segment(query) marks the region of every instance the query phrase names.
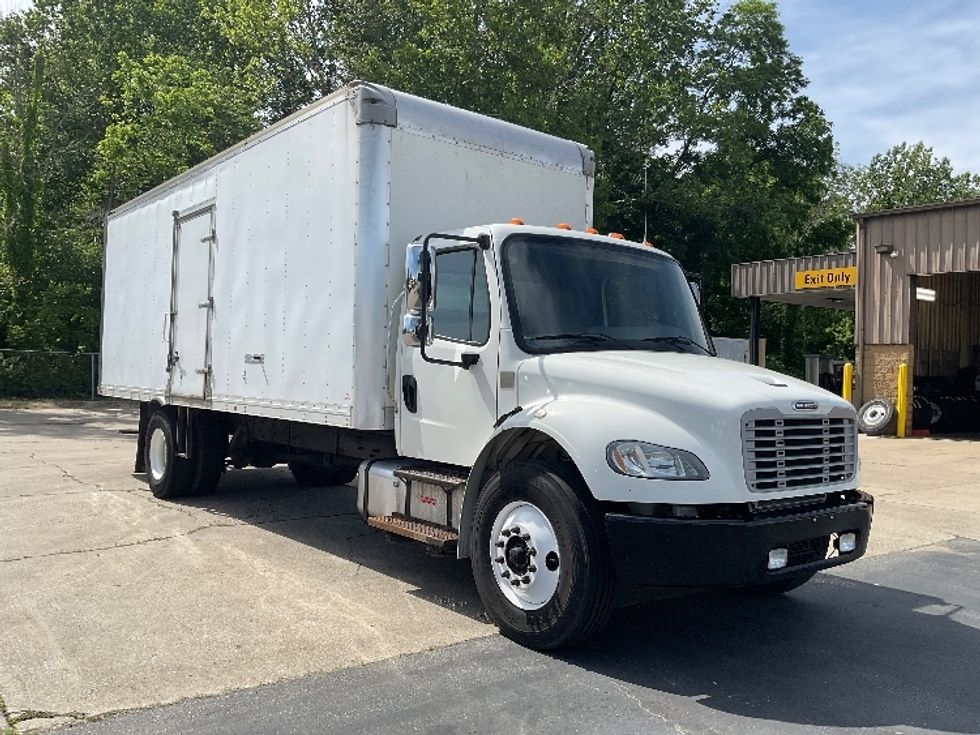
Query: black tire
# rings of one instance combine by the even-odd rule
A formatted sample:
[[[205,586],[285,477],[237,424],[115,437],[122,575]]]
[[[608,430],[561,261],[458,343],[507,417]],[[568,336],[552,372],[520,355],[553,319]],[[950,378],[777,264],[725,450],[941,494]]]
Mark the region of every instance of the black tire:
[[[196,416],[192,434],[193,447],[191,464],[192,468],[189,486],[189,494],[197,496],[207,495],[214,492],[225,468],[228,444],[228,434],[221,421],[205,413],[201,413]]]
[[[870,436],[882,435],[888,432],[892,426],[895,413],[894,407],[888,399],[874,399],[862,405],[857,414],[857,423],[860,431]]]
[[[570,644],[593,635],[605,625],[611,611],[615,582],[610,563],[601,515],[583,482],[575,474],[553,465],[540,462],[527,462],[504,468],[489,479],[477,501],[470,546],[471,564],[476,585],[488,615],[506,637],[533,649],[546,650]],[[524,610],[506,597],[496,579],[501,570],[496,567],[490,553],[494,523],[505,508],[515,502],[531,503],[544,515],[553,528],[558,550],[557,566],[561,571],[556,588],[547,602],[537,609]]]
[[[815,576],[816,572],[806,572],[774,581],[740,588],[740,590],[751,595],[762,596],[770,596],[782,594],[789,592],[807,583]]]
[[[357,466],[334,464],[315,465],[299,462],[290,462],[288,466],[297,484],[303,487],[321,487],[345,485],[355,478],[357,474]]]
[[[219,422],[204,414],[197,414],[192,432],[191,459],[177,457],[176,452],[174,415],[171,411],[162,409],[154,412],[147,423],[144,445],[144,464],[150,489],[155,497],[165,499],[207,494],[214,491],[223,471],[227,447],[227,436]],[[156,432],[163,443],[162,451],[154,444],[153,437]],[[156,459],[152,456],[155,451],[160,451]]]
[[[188,460],[176,456],[175,427],[171,412],[164,410],[157,410],[150,417],[147,423],[144,448],[145,454],[144,462],[148,484],[153,495],[158,498],[164,499],[180,497],[190,494],[191,489],[190,482],[193,468]]]

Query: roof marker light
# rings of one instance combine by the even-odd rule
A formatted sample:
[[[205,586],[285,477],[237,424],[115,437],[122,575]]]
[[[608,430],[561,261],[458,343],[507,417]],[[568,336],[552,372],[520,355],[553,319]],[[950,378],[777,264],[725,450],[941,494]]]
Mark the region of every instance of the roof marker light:
[[[608,236],[609,237],[615,239],[625,240],[625,236],[621,233],[617,232],[610,232]]]
[[[510,219],[510,224],[515,225],[524,225],[525,223],[522,219],[517,217],[514,217]]]
[[[592,227],[585,227],[585,232],[589,234],[598,234],[599,231],[596,228]]]
[[[570,225],[565,222],[561,222],[556,225],[557,230],[558,229],[563,230],[570,230],[572,229]]]

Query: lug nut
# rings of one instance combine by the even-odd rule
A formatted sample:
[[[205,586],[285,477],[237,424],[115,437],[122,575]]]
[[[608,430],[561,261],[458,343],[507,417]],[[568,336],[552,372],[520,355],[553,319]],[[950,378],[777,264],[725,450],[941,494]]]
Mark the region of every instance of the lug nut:
[[[521,580],[517,579],[512,579],[511,584],[516,587],[521,585]]]
[[[509,578],[511,576],[509,570],[505,570],[501,572],[501,576],[505,578]]]
[[[525,584],[529,584],[531,580],[530,576],[525,576],[520,580]]]
[[[513,534],[517,535],[521,533],[520,527],[515,525],[515,526],[510,529]]]
[[[533,547],[529,549],[527,553],[531,556],[536,556],[537,552],[536,548]]]
[[[537,567],[533,565],[530,565],[528,569],[529,572],[533,573],[537,571]]]
[[[523,533],[521,536],[521,538],[525,541],[529,541],[530,539],[530,534],[528,533]]]
[[[502,556],[500,556],[495,559],[495,560],[498,564],[502,564],[505,562],[505,558]]]
[[[502,533],[502,535],[506,537],[511,535],[511,531],[508,529],[503,529],[501,533]]]
[[[505,547],[505,542],[501,541],[499,541],[495,544],[497,548],[501,548]]]

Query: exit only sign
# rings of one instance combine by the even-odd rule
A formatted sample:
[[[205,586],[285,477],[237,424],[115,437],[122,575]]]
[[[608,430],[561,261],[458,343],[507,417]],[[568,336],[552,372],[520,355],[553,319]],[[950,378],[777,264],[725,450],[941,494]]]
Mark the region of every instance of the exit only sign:
[[[833,288],[845,288],[855,286],[857,279],[857,270],[855,266],[837,268],[801,271],[795,272],[795,290]]]

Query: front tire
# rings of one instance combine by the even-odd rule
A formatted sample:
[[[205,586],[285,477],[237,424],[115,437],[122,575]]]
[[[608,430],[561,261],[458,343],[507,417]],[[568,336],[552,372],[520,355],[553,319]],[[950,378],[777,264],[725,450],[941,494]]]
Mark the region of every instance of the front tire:
[[[471,548],[471,563],[475,582],[489,617],[505,636],[534,649],[545,650],[567,645],[594,634],[605,624],[611,611],[614,582],[600,516],[583,482],[575,474],[555,465],[529,461],[503,469],[489,479],[476,503]]]

